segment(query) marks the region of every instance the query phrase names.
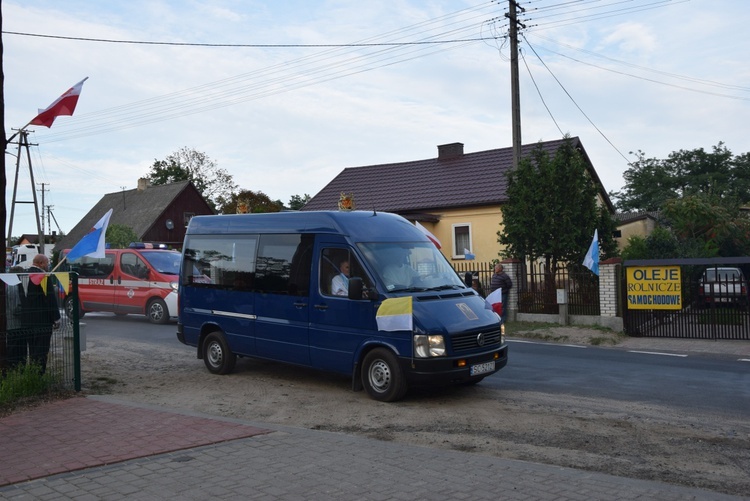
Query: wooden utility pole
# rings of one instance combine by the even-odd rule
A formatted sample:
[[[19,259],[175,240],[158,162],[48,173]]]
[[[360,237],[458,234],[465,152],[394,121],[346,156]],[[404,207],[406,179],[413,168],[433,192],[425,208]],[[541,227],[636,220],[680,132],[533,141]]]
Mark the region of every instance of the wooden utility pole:
[[[0,227],[4,237],[6,226],[6,204],[5,197],[6,185],[5,162],[5,152],[7,144],[5,129],[4,81],[3,60],[2,25],[2,10],[0,4],[0,131],[2,134],[2,148],[3,154],[0,160],[0,185],[3,195],[2,214],[0,217]],[[7,368],[7,362],[6,339],[7,335],[6,300],[6,288],[3,282],[0,286],[0,370]],[[3,263],[3,272],[6,272],[5,267]]]
[[[517,168],[521,158],[521,144],[522,146],[521,131],[520,102],[519,77],[518,50],[518,26],[526,27],[517,21],[517,9],[524,10],[515,0],[509,0],[509,13],[506,14],[510,22],[510,37],[511,83],[512,127],[513,161],[514,168]]]
[[[11,246],[12,231],[14,222],[15,204],[33,204],[34,206],[37,229],[41,253],[44,251],[44,237],[40,217],[38,200],[36,194],[33,171],[30,154],[30,145],[28,141],[28,132],[25,128],[20,130],[11,137],[18,135],[18,151],[16,159],[16,168],[13,195],[11,206],[9,222],[8,221],[7,247]],[[32,201],[21,201],[17,199],[19,173],[22,147],[26,152],[27,160],[31,185]],[[6,140],[6,145],[9,144]]]

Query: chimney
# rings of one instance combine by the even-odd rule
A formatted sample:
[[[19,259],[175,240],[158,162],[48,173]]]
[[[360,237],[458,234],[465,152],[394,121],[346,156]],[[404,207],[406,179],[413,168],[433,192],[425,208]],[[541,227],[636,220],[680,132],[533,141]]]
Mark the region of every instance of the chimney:
[[[457,142],[455,143],[446,144],[442,145],[438,145],[438,160],[452,160],[461,157],[464,153],[463,148],[465,144]]]
[[[150,181],[146,178],[140,178],[138,179],[137,190],[139,191],[143,191],[147,189],[151,185]]]

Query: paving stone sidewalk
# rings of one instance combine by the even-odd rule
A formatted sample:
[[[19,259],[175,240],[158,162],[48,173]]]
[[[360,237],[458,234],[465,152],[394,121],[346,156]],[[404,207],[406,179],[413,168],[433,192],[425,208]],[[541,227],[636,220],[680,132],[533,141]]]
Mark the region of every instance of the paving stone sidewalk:
[[[0,477],[5,485],[0,488],[0,499],[147,500],[230,499],[431,500],[439,499],[596,500],[736,500],[741,498],[703,490],[468,453],[392,443],[357,436],[233,420],[124,403],[108,397],[83,397],[42,405],[34,409],[0,419]]]

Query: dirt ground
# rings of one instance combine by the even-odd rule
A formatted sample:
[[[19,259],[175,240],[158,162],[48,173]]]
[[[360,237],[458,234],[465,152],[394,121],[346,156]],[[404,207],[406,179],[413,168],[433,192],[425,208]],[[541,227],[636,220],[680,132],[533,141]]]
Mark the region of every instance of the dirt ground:
[[[350,379],[270,362],[239,359],[233,375],[217,376],[209,374],[191,347],[160,347],[132,342],[114,344],[90,340],[82,360],[84,392],[95,394],[111,394],[120,399],[241,419],[368,436],[375,438],[602,472],[620,476],[662,481],[737,495],[750,494],[750,421],[747,416],[732,417],[720,414],[677,414],[674,409],[652,405],[528,392],[491,389],[482,385],[428,390],[412,390],[402,402],[382,403],[370,399],[364,392],[352,392]],[[514,332],[514,337],[534,337],[553,341],[584,344],[616,344],[620,338],[612,332],[558,327],[540,331]]]

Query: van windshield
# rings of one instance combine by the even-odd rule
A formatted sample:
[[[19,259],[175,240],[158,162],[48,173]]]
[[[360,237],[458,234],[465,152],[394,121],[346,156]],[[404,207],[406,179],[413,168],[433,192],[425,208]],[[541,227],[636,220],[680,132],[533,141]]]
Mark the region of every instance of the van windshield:
[[[445,258],[431,242],[399,242],[397,243],[362,243],[358,245],[369,264],[389,292],[457,289],[467,287]]]
[[[141,255],[146,259],[157,272],[165,274],[178,275],[180,270],[181,254],[178,252],[161,250],[163,251],[141,251]]]

